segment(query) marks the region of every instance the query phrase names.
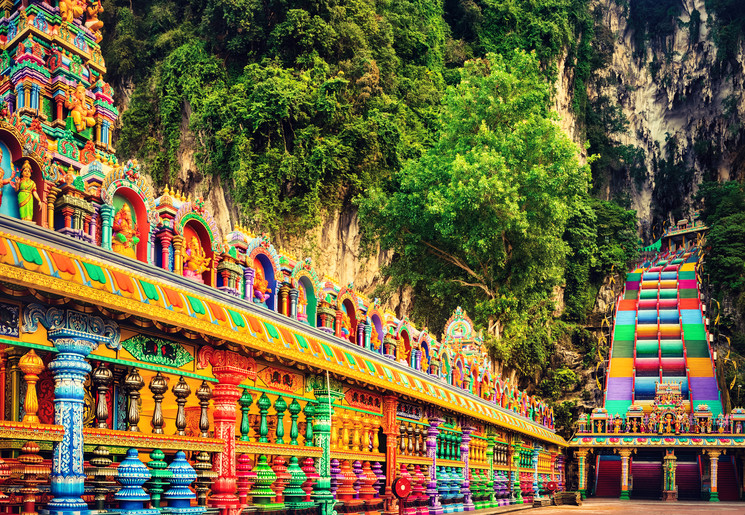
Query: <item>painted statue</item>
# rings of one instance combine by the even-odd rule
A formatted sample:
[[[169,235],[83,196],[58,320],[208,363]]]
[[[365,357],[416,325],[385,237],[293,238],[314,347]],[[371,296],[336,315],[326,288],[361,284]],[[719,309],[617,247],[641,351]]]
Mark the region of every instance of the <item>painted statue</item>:
[[[60,14],[63,21],[69,23],[78,18],[85,12],[85,0],[60,0],[59,4]]]
[[[346,313],[342,312],[341,319],[341,335],[343,339],[351,341],[350,334],[351,336],[351,324],[350,317]]]
[[[371,346],[373,350],[379,351],[382,344],[380,337],[375,325],[373,323],[372,325],[372,329],[370,341]]]
[[[29,161],[25,160],[21,168],[21,177],[15,180],[15,187],[18,197],[19,215],[22,220],[29,221],[33,221],[34,204],[33,200],[36,199],[38,209],[42,210],[41,200],[37,192],[36,184],[31,177],[32,168]]]
[[[104,11],[103,7],[100,0],[88,1],[86,8],[86,17],[85,26],[94,34],[96,43],[101,42],[102,36],[100,31],[103,26],[103,22],[99,20],[98,15]]]
[[[2,205],[2,187],[9,184],[14,181],[15,177],[15,169],[13,165],[12,161],[10,162],[11,170],[11,177],[6,179],[1,178],[5,176],[5,170],[0,166],[0,205]],[[3,152],[0,148],[0,163],[2,162]]]
[[[271,291],[268,282],[265,278],[263,267],[257,263],[255,270],[255,275],[253,287],[255,302],[262,303],[267,300]]]
[[[297,319],[303,321],[307,321],[307,303],[308,305],[305,289],[301,284],[298,284],[298,296]]]
[[[621,418],[617,412],[614,422],[613,420],[614,433],[620,433],[622,428],[622,423]]]
[[[96,123],[93,117],[96,113],[96,108],[88,108],[86,101],[86,91],[83,83],[79,83],[72,94],[69,95],[65,103],[66,108],[70,109],[71,115],[77,132],[82,132],[88,127],[93,127]]]
[[[136,233],[132,217],[131,210],[128,204],[124,204],[122,208],[117,213],[114,218],[112,226],[112,250],[117,253],[136,259],[136,247],[140,240]]]
[[[201,274],[209,268],[211,258],[207,257],[205,252],[202,248],[196,236],[192,236],[185,249],[182,249],[182,254],[184,265],[183,276],[202,282]]]

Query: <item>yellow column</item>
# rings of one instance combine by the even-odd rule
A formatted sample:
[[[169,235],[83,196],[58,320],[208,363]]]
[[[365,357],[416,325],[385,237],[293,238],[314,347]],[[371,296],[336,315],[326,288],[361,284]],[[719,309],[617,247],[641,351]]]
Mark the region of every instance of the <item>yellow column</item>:
[[[709,501],[712,502],[719,502],[718,491],[718,461],[719,457],[723,452],[719,449],[708,450],[707,453],[710,459],[711,494]]]
[[[181,275],[183,274],[183,257],[181,252],[183,247],[184,238],[180,235],[176,235],[173,237],[174,257],[174,273]]]
[[[23,423],[38,424],[40,420],[37,414],[39,407],[36,386],[40,374],[44,368],[43,362],[33,349],[20,358],[19,367],[24,374],[24,378],[27,384],[24,406],[25,413],[22,421]]]
[[[588,449],[578,449],[574,454],[578,461],[579,490],[581,494],[582,499],[586,499],[587,470],[586,467],[586,460],[588,453]]]
[[[621,490],[620,499],[626,500],[630,499],[629,490],[629,459],[634,449],[620,449],[619,452],[621,459],[622,468],[621,473]]]

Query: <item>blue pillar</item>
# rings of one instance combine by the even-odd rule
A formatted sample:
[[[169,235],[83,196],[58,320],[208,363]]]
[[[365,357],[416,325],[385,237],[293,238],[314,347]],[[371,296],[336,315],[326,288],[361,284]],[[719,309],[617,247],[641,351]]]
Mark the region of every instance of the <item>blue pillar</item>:
[[[55,443],[50,489],[53,496],[47,507],[50,515],[82,515],[88,512],[87,504],[83,500],[85,474],[83,468],[83,438],[84,380],[92,368],[85,358],[101,343],[112,349],[120,348],[120,335],[118,325],[112,321],[72,310],[64,310],[32,303],[24,311],[24,332],[31,333],[36,332],[39,322],[47,328],[47,336],[54,345],[58,352],[49,367],[55,382],[54,400],[55,423],[65,428],[63,440]]]
[[[85,359],[88,354],[97,347],[97,342],[81,338],[57,338],[52,341],[59,352],[48,367],[55,381],[54,401],[55,413],[55,424],[64,426],[65,432],[62,441],[55,443],[52,473],[50,477],[52,498],[47,507],[50,513],[62,515],[75,515],[87,512],[87,505],[83,500],[85,474],[83,468],[83,436],[84,382],[92,367]]]

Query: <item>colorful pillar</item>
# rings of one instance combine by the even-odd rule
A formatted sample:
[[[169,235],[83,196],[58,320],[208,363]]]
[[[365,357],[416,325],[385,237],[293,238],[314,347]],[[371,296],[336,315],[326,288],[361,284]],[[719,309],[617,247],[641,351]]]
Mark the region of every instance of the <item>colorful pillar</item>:
[[[715,449],[707,451],[710,461],[711,492],[709,502],[719,502],[718,489],[718,463],[719,457],[722,453],[721,449]]]
[[[621,457],[621,490],[620,499],[625,500],[630,499],[629,488],[629,459],[633,451],[632,449],[620,449],[619,453]]]
[[[461,493],[463,494],[463,511],[475,511],[475,506],[472,500],[472,494],[470,486],[470,472],[469,461],[471,434],[475,429],[467,422],[462,425],[462,435],[460,449],[461,459],[464,463],[463,472],[463,481],[461,489]]]
[[[87,374],[93,369],[85,358],[102,342],[112,349],[120,348],[120,335],[118,326],[112,321],[72,310],[63,310],[31,303],[24,311],[24,332],[31,333],[37,331],[39,322],[47,328],[47,336],[58,352],[48,367],[55,382],[54,399],[55,423],[64,427],[65,431],[62,441],[55,443],[50,489],[53,497],[46,507],[51,515],[80,515],[88,512],[88,507],[83,499],[85,474],[83,467],[83,436],[84,384]]]
[[[486,455],[488,467],[487,492],[489,496],[487,507],[492,508],[499,507],[495,498],[494,483],[494,457],[495,437],[490,428],[487,432],[487,442]]]
[[[384,396],[383,401],[383,431],[386,436],[386,481],[384,495],[385,511],[393,511],[395,507],[395,500],[392,491],[392,485],[397,473],[397,455],[396,453],[398,429],[396,418],[398,403],[398,398],[395,396]]]
[[[429,428],[427,432],[426,446],[427,448],[427,457],[432,460],[432,464],[429,468],[429,480],[426,493],[429,497],[429,511],[430,515],[442,515],[443,511],[437,486],[437,437],[439,433],[438,427],[445,421],[437,416],[431,416],[429,419]]]
[[[578,461],[578,474],[579,490],[581,494],[583,501],[586,497],[586,490],[587,478],[586,461],[588,450],[586,449],[580,449],[575,452],[575,456]]]
[[[209,500],[209,505],[220,509],[221,515],[236,515],[242,510],[237,495],[237,480],[236,471],[237,459],[235,449],[235,433],[237,404],[242,392],[238,385],[248,378],[250,360],[246,357],[228,350],[215,350],[210,347],[203,347],[200,351],[200,359],[207,360],[212,366],[212,371],[219,384],[214,386],[212,399],[214,403],[214,437],[226,442],[221,454],[214,454],[213,471],[218,475],[212,487],[212,494]]]
[[[314,408],[313,431],[313,437],[314,445],[323,449],[323,454],[317,461],[316,472],[320,475],[314,486],[312,498],[320,507],[320,515],[331,515],[335,513],[334,507],[335,503],[334,497],[331,491],[331,467],[330,463],[331,441],[330,437],[334,402],[343,396],[342,386],[327,376],[313,376],[309,382],[313,389],[317,402]]]
[[[534,494],[534,498],[538,498],[540,494],[538,480],[538,473],[539,451],[539,447],[534,444],[532,455],[533,481],[532,485]]]

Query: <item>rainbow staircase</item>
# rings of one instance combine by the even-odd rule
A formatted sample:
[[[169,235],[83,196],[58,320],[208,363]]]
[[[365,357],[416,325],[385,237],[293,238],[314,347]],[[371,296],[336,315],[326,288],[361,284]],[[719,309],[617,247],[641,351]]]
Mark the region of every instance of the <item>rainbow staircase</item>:
[[[623,295],[617,304],[612,334],[610,362],[606,384],[605,407],[610,415],[624,415],[631,404],[650,405],[655,396],[655,385],[659,382],[681,382],[683,395],[690,399],[690,409],[700,404],[708,404],[715,418],[722,412],[722,408],[702,310],[695,270],[698,254],[695,248],[687,252],[664,253],[628,274]]]

